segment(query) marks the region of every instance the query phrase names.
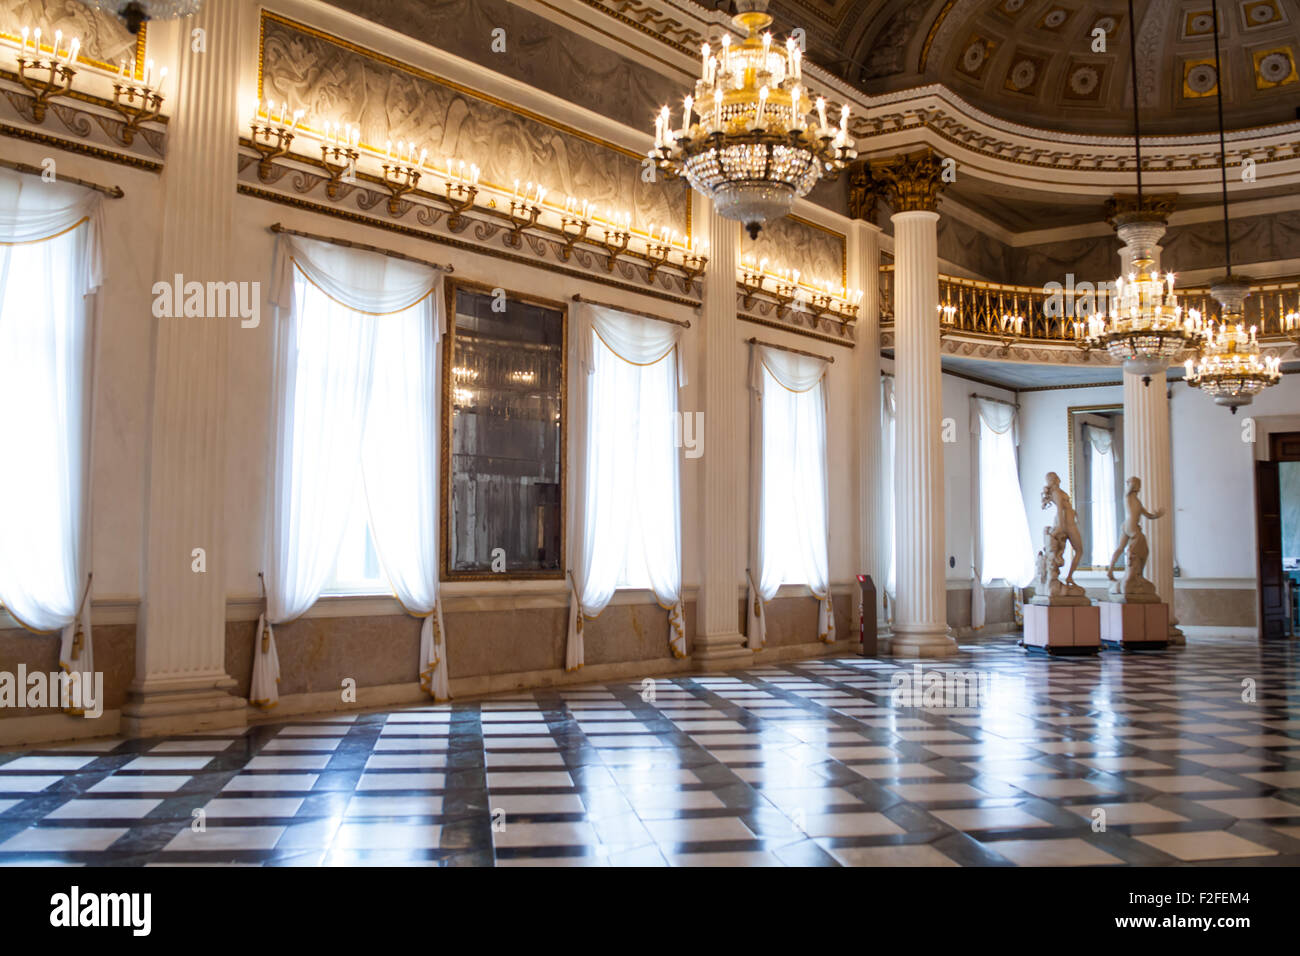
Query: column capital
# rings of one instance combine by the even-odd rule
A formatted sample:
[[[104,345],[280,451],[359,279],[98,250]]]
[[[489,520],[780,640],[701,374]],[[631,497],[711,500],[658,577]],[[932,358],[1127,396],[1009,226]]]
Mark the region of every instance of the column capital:
[[[1177,194],[1143,195],[1140,204],[1137,195],[1118,194],[1106,200],[1104,208],[1105,221],[1113,228],[1117,229],[1122,225],[1134,222],[1153,222],[1165,225],[1174,210],[1177,199]]]
[[[926,211],[936,211],[941,192],[945,185],[942,160],[932,150],[925,149],[919,151],[880,161],[873,162],[870,166],[871,181],[881,183],[883,196],[895,212]]]

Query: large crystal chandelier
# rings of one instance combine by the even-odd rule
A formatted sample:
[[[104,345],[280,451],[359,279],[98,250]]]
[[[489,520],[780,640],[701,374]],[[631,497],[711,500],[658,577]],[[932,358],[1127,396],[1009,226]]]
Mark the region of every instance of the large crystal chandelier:
[[[131,33],[138,33],[141,26],[147,21],[184,18],[198,12],[201,6],[202,0],[81,0],[85,4],[94,9],[102,10],[118,17],[123,21]]]
[[[1280,359],[1276,357],[1261,358],[1256,327],[1246,328],[1244,321],[1244,299],[1249,293],[1249,284],[1240,280],[1226,279],[1216,283],[1210,291],[1222,308],[1219,322],[1211,322],[1200,354],[1194,359],[1190,358],[1185,361],[1186,379],[1190,386],[1198,387],[1213,397],[1216,404],[1229,407],[1234,415],[1238,406],[1249,404],[1257,393],[1279,381],[1281,377]]]
[[[1088,322],[1088,339],[1093,346],[1104,349],[1114,359],[1121,362],[1126,371],[1143,376],[1144,383],[1149,384],[1149,375],[1168,368],[1172,361],[1189,350],[1202,335],[1202,321],[1199,312],[1178,305],[1172,272],[1163,277],[1156,271],[1149,247],[1140,247],[1133,261],[1134,271],[1115,280],[1115,294],[1110,296],[1108,312],[1093,316]],[[1124,230],[1131,235],[1140,230]],[[1125,223],[1133,227],[1139,223]]]
[[[1130,76],[1132,85],[1137,191],[1137,210],[1117,223],[1117,230],[1133,253],[1132,262],[1133,270],[1128,276],[1117,278],[1108,313],[1095,316],[1088,323],[1088,341],[1091,346],[1103,348],[1129,372],[1142,375],[1144,384],[1149,384],[1151,374],[1167,369],[1176,358],[1190,350],[1201,335],[1201,318],[1195,310],[1183,310],[1177,303],[1172,272],[1162,279],[1154,265],[1153,247],[1164,227],[1146,211],[1142,196],[1142,169],[1135,30],[1130,27]],[[1133,17],[1133,0],[1128,0],[1130,25],[1136,22]]]
[[[1232,275],[1226,167],[1226,156],[1218,32],[1214,32],[1215,63],[1221,160],[1221,177],[1226,275],[1211,286],[1211,294],[1221,307],[1217,322],[1212,320],[1199,356],[1185,362],[1187,382],[1214,397],[1215,404],[1228,406],[1234,415],[1239,406],[1249,404],[1255,395],[1281,380],[1280,361],[1277,357],[1262,358],[1254,325],[1247,329],[1244,319],[1244,302],[1250,291],[1249,282]],[[1217,25],[1217,0],[1212,1],[1212,14]]]
[[[823,176],[833,177],[857,156],[847,132],[848,106],[842,108],[837,128],[828,124],[824,98],[812,102],[803,86],[800,48],[793,37],[780,46],[766,29],[771,23],[766,0],[737,0],[738,14],[732,20],[747,36],[735,45],[728,33],[722,37],[720,50],[714,53],[707,42],[703,47],[701,76],[692,95],[685,97],[681,126],[674,130],[667,105],[656,119],[656,144],[649,157],[671,175],[683,175],[693,188],[712,200],[720,216],[743,222],[751,237],[756,237],[764,221],[782,218]]]

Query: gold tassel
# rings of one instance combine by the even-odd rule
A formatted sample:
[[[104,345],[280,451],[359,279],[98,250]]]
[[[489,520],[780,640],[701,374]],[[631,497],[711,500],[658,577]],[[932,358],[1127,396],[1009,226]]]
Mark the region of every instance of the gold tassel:
[[[261,649],[262,653],[269,653],[271,636],[271,630],[269,626],[264,625],[261,642]]]
[[[84,631],[79,619],[78,619],[71,650],[71,658],[75,661],[80,658],[81,651],[84,645]]]

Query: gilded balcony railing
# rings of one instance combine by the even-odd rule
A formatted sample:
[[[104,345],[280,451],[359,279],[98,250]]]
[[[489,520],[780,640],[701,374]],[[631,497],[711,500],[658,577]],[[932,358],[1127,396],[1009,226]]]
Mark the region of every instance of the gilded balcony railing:
[[[1067,285],[1058,292],[1039,286],[1002,284],[940,274],[938,278],[939,308],[936,318],[947,334],[952,332],[1019,340],[1077,342],[1081,329],[1077,322],[1085,321],[1089,310],[1104,302],[1104,297],[1087,284],[1078,289]],[[1245,324],[1257,326],[1261,338],[1279,337],[1286,333],[1286,315],[1300,312],[1300,279],[1289,278],[1252,284],[1252,294],[1246,299]],[[885,264],[880,269],[880,305],[882,325],[891,325],[894,317],[894,264]],[[1179,304],[1213,316],[1218,310],[1207,286],[1178,289]]]

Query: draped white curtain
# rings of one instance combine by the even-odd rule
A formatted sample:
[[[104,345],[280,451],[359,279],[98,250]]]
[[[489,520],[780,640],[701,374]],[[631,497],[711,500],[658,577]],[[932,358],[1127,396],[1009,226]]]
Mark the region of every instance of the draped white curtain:
[[[576,449],[570,513],[573,517],[570,612],[566,652],[566,670],[576,670],[584,664],[584,621],[598,616],[620,586],[649,587],[668,614],[668,644],[675,658],[686,657],[686,643],[682,591],[680,478],[677,448],[678,388],[686,383],[679,342],[682,326],[587,303],[577,303],[572,312],[578,373],[572,426]]]
[[[978,442],[979,537],[978,586],[973,588],[972,627],[983,627],[983,588],[997,579],[1003,579],[1014,589],[1022,588],[1034,578],[1034,556],[1018,473],[1016,450],[1018,436],[1016,408],[1007,404],[980,398],[973,398],[971,429]],[[980,619],[974,619],[975,611],[980,611]]]
[[[882,395],[882,434],[883,454],[882,468],[884,488],[883,532],[888,542],[888,554],[884,585],[889,610],[888,617],[892,622],[892,608],[896,590],[895,492],[894,481],[894,466],[896,442],[896,409],[894,389],[894,379],[890,376],[883,376],[881,381]]]
[[[1085,425],[1088,441],[1090,488],[1090,534],[1093,566],[1107,566],[1116,545],[1117,531],[1117,512],[1113,434],[1110,430]]]
[[[747,609],[747,646],[757,651],[766,641],[766,606],[782,584],[805,584],[819,601],[818,637],[828,643],[836,639],[829,583],[828,554],[829,504],[827,485],[827,462],[825,360],[753,343],[751,347],[750,385],[751,391],[751,546]]]
[[[362,482],[374,544],[392,590],[407,613],[423,619],[419,660],[420,685],[438,701],[450,697],[438,581],[438,429],[440,349],[445,323],[441,301],[441,272],[426,265],[285,235],[277,243],[272,296],[278,311],[278,355],[267,586],[267,623],[255,655],[253,701],[269,707],[277,698],[278,663],[271,626],[301,616],[319,597],[337,560],[357,482]]]
[[[8,467],[0,469],[0,604],[26,628],[39,632],[61,631],[60,667],[88,679],[95,669],[89,607],[91,420],[95,303],[103,272],[101,196],[82,188],[0,170],[0,442],[12,457]]]

